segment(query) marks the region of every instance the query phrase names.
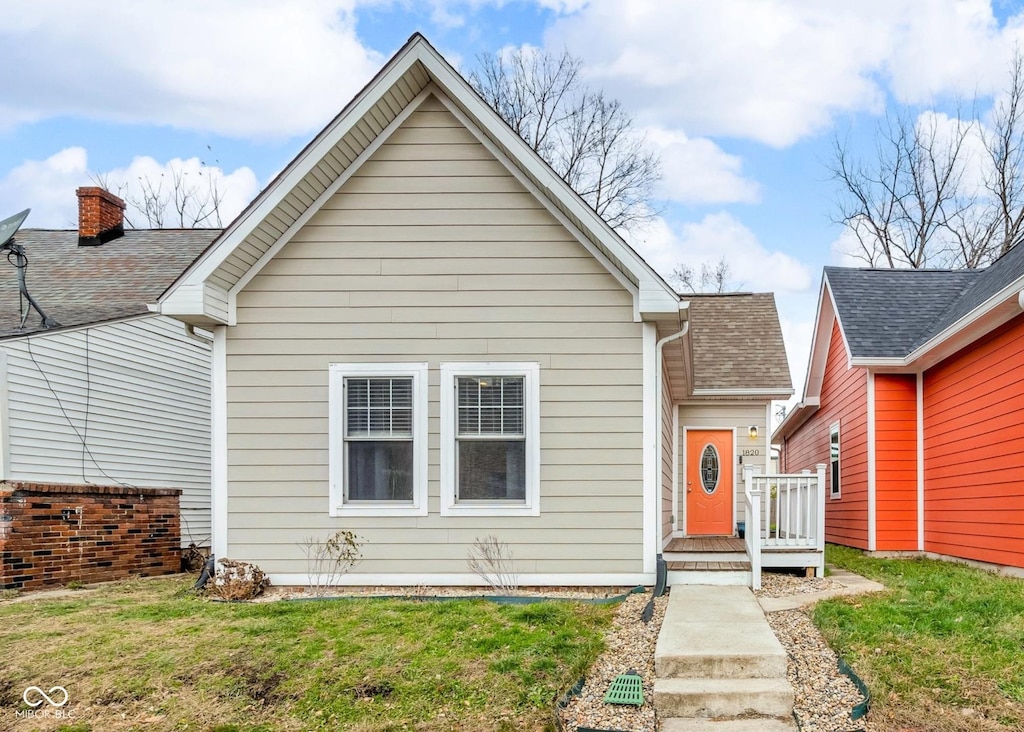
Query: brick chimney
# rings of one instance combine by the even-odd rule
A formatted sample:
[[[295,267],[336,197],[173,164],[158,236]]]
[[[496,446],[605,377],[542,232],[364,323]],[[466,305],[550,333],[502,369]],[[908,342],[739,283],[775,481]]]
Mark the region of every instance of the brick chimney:
[[[99,187],[81,187],[76,190],[79,203],[79,246],[98,246],[124,235],[124,212],[126,205],[122,199]]]

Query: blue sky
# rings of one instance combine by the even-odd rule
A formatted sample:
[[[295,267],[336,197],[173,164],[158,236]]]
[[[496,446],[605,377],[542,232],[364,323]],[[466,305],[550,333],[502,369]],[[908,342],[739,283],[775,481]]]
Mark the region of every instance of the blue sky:
[[[801,386],[822,265],[850,262],[841,229],[830,221],[836,191],[827,173],[832,130],[851,130],[855,144],[865,143],[888,106],[910,104],[915,114],[952,113],[955,95],[980,97],[976,111],[982,123],[1003,82],[1014,47],[1024,41],[1024,3],[1001,0],[674,0],[405,0],[109,0],[100,7],[74,0],[12,0],[6,3],[0,41],[6,53],[0,87],[0,216],[33,207],[27,227],[70,228],[76,215],[75,187],[99,178],[132,186],[140,176],[158,176],[170,166],[218,178],[227,217],[239,211],[358,90],[412,33],[420,30],[454,65],[468,72],[478,54],[525,45],[568,50],[582,59],[587,82],[621,100],[662,158],[665,175],[658,192],[663,213],[651,226],[628,237],[636,248],[666,276],[678,262],[695,266],[726,257],[738,289],[776,292],[794,376]]]

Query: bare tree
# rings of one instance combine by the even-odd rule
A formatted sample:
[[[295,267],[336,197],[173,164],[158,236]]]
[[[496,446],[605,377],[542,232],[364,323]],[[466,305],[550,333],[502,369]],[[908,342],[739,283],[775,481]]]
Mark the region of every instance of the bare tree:
[[[984,185],[994,203],[986,233],[991,256],[1000,256],[1024,240],[1024,56],[1018,48],[1011,64],[1010,82],[1002,98],[997,101],[993,111],[991,127],[983,131],[983,141],[989,164]]]
[[[957,122],[951,131],[940,130],[935,115],[914,119],[906,109],[887,116],[876,132],[874,158],[868,161],[855,158],[846,143],[834,137],[831,173],[841,189],[838,220],[855,236],[859,249],[854,255],[873,266],[922,268],[945,247],[939,241],[953,223],[973,202],[964,200],[960,190],[964,172],[964,144],[970,131],[969,125]]]
[[[128,207],[125,216],[125,223],[128,228],[221,228],[223,224],[220,211],[224,196],[216,178],[205,163],[201,163],[199,170],[191,172],[178,165],[171,163],[167,174],[161,173],[156,177],[139,176],[133,186],[127,180],[113,181],[109,175],[99,174],[90,176],[96,184],[124,199]]]
[[[713,267],[705,262],[701,264],[699,276],[693,267],[683,264],[678,265],[668,279],[678,284],[683,292],[696,293],[705,293],[709,292],[720,294],[728,291],[731,281],[731,268],[723,256]]]
[[[581,79],[581,61],[567,52],[557,55],[541,50],[521,49],[478,57],[479,68],[470,74],[469,81],[481,96],[534,151],[616,230],[625,230],[653,219],[658,212],[652,201],[654,187],[660,177],[660,160],[647,147],[645,138],[634,129],[633,120],[618,102],[588,88]]]
[[[834,135],[830,171],[839,189],[835,221],[844,225],[857,243],[857,250],[850,253],[872,266],[922,268],[930,265],[980,267],[1005,253],[1024,237],[1024,62],[1018,50],[1010,67],[1010,83],[993,107],[988,124],[976,119],[977,98],[969,114],[960,106],[949,120],[937,114],[916,114],[907,106],[890,113],[875,131],[873,155],[859,158],[847,140]]]

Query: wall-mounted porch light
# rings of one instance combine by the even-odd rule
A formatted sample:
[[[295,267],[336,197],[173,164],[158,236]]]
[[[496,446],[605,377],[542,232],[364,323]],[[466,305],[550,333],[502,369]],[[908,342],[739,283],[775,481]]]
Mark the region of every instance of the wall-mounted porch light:
[[[758,436],[758,428],[755,424],[748,427],[748,435],[750,439],[756,439]]]

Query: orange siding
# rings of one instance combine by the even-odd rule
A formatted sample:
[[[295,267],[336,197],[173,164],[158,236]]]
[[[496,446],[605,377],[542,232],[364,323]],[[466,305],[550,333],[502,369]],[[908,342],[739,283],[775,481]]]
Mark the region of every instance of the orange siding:
[[[925,547],[927,551],[993,563],[1024,567],[1024,396],[1024,314],[925,373],[924,392],[925,462]]]
[[[918,549],[917,520],[917,440],[916,375],[875,374],[875,393],[876,548],[880,551],[913,550]]]
[[[829,464],[829,428],[834,423],[840,421],[841,499],[830,499],[831,485],[826,485],[826,539],[830,542],[867,549],[867,385],[866,370],[862,368],[847,369],[847,356],[837,322],[832,330],[821,395],[821,406],[816,414],[797,430],[783,445],[783,470],[788,473],[808,469],[813,471],[818,463]],[[826,483],[831,482],[827,472]]]

